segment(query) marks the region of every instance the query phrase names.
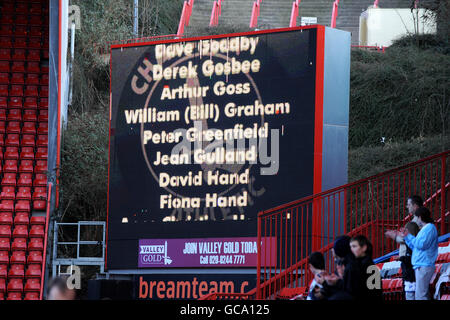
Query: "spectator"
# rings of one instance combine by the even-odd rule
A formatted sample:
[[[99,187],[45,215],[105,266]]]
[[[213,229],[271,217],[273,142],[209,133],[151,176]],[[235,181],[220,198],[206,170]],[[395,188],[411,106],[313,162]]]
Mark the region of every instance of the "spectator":
[[[77,295],[76,296],[76,291],[73,289],[69,289],[67,285],[68,277],[56,277],[52,279],[51,280],[48,286],[47,299],[48,300],[75,300]]]
[[[423,207],[423,201],[421,197],[417,195],[412,195],[414,196],[410,196],[407,200],[407,204],[406,206],[408,210],[408,213],[412,215],[418,208]]]
[[[355,257],[347,268],[349,272],[346,272],[347,278],[345,281],[345,285],[344,289],[357,300],[382,300],[381,280],[381,276],[378,269],[373,262],[372,257],[373,248],[371,242],[363,235],[354,236],[350,241],[350,247],[352,252]]]
[[[406,245],[412,249],[412,256],[411,260],[415,273],[416,286],[415,291],[415,300],[429,300],[429,284],[432,276],[435,270],[435,264],[438,254],[438,233],[436,227],[434,226],[430,211],[424,207],[419,207],[414,213],[414,217],[413,221],[419,226],[420,230],[416,237],[414,236],[406,229],[403,234],[399,234],[399,236],[403,236]]]
[[[317,282],[323,286],[322,290],[320,292],[320,298],[330,300],[351,300],[354,298],[344,289],[348,276],[346,276],[348,271],[346,267],[350,264],[354,257],[350,249],[350,237],[345,235],[337,238],[334,243],[332,251],[335,261],[336,269],[335,273],[329,274],[318,274],[315,278]]]
[[[401,268],[402,272],[403,284],[405,295],[405,300],[415,300],[415,272],[412,265],[411,260],[412,250],[406,245],[401,237],[396,238],[400,240],[399,255],[399,259],[401,262]],[[414,222],[409,222],[406,226],[407,231],[414,236],[418,235],[419,230],[419,226]]]
[[[314,276],[319,275],[325,274],[325,260],[323,254],[320,252],[312,252],[308,259],[308,265],[311,272]],[[308,300],[320,300],[320,290],[323,286],[321,284],[317,283],[316,279],[313,279],[310,285],[309,293],[307,299]]]

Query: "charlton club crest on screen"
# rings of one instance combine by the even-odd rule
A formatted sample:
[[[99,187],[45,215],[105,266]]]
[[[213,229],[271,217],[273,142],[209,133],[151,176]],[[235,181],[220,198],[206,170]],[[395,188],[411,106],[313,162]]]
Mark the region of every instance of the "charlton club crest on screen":
[[[167,241],[164,241],[164,243],[149,243],[147,240],[145,243],[141,242],[139,246],[139,267],[146,267],[158,265],[170,265],[172,262],[171,258],[167,254]]]

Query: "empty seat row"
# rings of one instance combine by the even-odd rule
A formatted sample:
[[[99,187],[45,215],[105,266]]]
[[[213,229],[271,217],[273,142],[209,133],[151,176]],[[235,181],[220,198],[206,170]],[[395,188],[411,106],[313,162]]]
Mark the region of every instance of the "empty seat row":
[[[43,238],[36,238],[38,237],[28,239],[22,237],[14,238],[14,239],[11,245],[11,249],[8,245],[10,244],[10,239],[4,238],[0,238],[0,251],[4,252],[2,259],[5,263],[1,265],[6,266],[9,264],[25,264],[26,260],[25,256],[26,252],[37,251],[43,251],[44,247]],[[7,264],[6,253],[12,252],[11,253]],[[0,279],[4,273],[0,271]]]
[[[13,72],[14,73],[27,73],[38,74],[42,73],[46,75],[49,71],[49,67],[44,65],[42,66],[41,67],[40,62],[36,62],[30,61],[31,62],[17,61],[12,61],[14,62],[6,61],[0,61],[0,72],[5,73]]]
[[[41,52],[44,56],[44,59],[48,59],[48,49],[19,49],[1,48],[0,51],[0,60],[4,60],[25,61],[40,61],[41,59]]]
[[[48,39],[49,32],[49,28],[45,25],[37,26],[15,25],[7,24],[0,25],[0,36],[21,36],[40,37],[44,40]]]
[[[17,121],[22,122],[20,121],[29,122],[48,122],[48,109],[43,109],[38,111],[34,109],[25,109],[10,107],[5,109],[0,106],[0,121]]]
[[[24,159],[20,160],[14,159],[5,159],[4,161],[0,161],[0,173],[45,173],[47,170],[47,160],[38,160],[34,161],[29,159]],[[46,135],[42,137],[47,137]]]
[[[9,292],[5,297],[5,293],[0,293],[0,300],[8,300],[12,301],[17,300],[22,300],[22,294],[18,292]],[[40,294],[37,292],[26,292],[23,299],[24,300],[30,301],[35,300],[40,300]]]
[[[43,13],[48,13],[48,10],[44,9],[41,3],[37,2],[32,3],[26,2],[16,2],[18,3],[11,2],[7,2],[2,5],[2,13],[7,13],[28,14],[33,14],[40,15]]]
[[[24,238],[31,237],[29,238],[35,237],[40,238],[44,237],[44,226],[40,225],[32,225],[29,231],[27,225],[15,225],[12,230],[12,225],[0,225],[0,238]],[[0,257],[0,263],[5,263],[1,261],[6,261],[6,257],[8,256],[3,255],[3,257]],[[9,255],[8,260],[9,262]]]
[[[9,121],[6,125],[6,121],[0,121],[0,133],[6,133],[8,134],[13,133],[26,135],[27,134],[33,134],[31,135],[39,134],[43,134],[48,135],[48,122],[29,122],[13,121]]]
[[[16,211],[15,215],[11,212],[0,212],[0,225],[5,225],[12,226],[23,225],[27,226],[31,224],[33,216],[30,220],[30,211]],[[30,207],[29,201],[19,200],[16,205],[16,208],[20,206],[28,210],[32,209]],[[38,201],[34,201],[33,203],[37,202],[42,203],[42,206],[38,208],[33,208],[34,211],[42,211],[46,209],[46,200],[40,200]],[[20,209],[15,209],[18,210]]]
[[[32,192],[30,187],[18,187],[17,193],[15,187],[11,186],[3,186],[1,190],[0,197],[0,201],[7,200],[46,200],[47,196],[46,187],[43,186],[35,187],[33,191],[33,195],[31,197],[31,192]]]
[[[6,284],[6,279],[0,279],[0,292],[4,293],[8,290],[8,300],[21,300],[21,293],[24,292],[28,293],[31,292],[38,294],[40,291],[40,279],[36,278],[28,278],[24,284],[22,279],[18,278],[9,279],[7,286]],[[17,293],[17,295],[13,297],[12,293]]]
[[[10,36],[0,36],[0,47],[3,48],[27,49],[35,49],[48,48],[48,43],[44,42],[42,42],[41,37],[37,37],[17,36],[16,37]]]
[[[0,134],[0,147],[47,147],[48,145],[48,136],[41,134],[42,135],[25,134],[21,136],[21,138],[19,134],[7,134],[5,139],[5,134]],[[13,168],[14,164],[9,161],[9,168]],[[2,170],[5,172],[16,172],[17,170],[12,171],[10,170]],[[0,165],[0,173],[2,169]],[[17,164],[15,166],[17,169]]]
[[[0,97],[33,97],[48,98],[49,93],[48,92],[48,86],[26,85],[25,87],[22,85],[11,85],[10,87],[6,84],[0,84]]]
[[[2,90],[8,94],[8,89],[3,90],[0,84],[0,109],[16,108],[21,109],[48,109],[48,98],[41,98],[39,99],[35,97],[12,97],[2,96]]]
[[[40,278],[42,273],[41,268],[42,268],[41,264],[35,263],[27,266],[26,267],[22,264],[17,264],[11,265],[10,270],[13,269],[13,271],[8,272],[8,267],[5,263],[0,265],[0,278],[4,279],[9,277],[12,278]],[[34,240],[38,240],[43,241],[40,239],[31,239]],[[17,240],[21,238],[15,239]]]
[[[45,24],[47,24],[47,22],[49,18],[48,14],[38,15],[15,14],[10,13],[5,13],[1,15],[0,19],[0,23],[3,24],[27,25],[34,25],[39,26]]]
[[[20,173],[18,177],[16,173],[3,173],[3,177],[1,181],[1,186],[4,187],[8,186],[13,187],[41,187],[46,186],[46,182],[47,178],[45,174],[41,173],[37,173],[33,179],[33,173]],[[1,205],[0,208],[1,211]]]
[[[48,85],[48,74],[43,74],[43,75],[32,73],[27,74],[21,73],[11,73],[11,77],[9,72],[0,72],[0,84],[16,84],[39,85],[44,85],[44,86]]]

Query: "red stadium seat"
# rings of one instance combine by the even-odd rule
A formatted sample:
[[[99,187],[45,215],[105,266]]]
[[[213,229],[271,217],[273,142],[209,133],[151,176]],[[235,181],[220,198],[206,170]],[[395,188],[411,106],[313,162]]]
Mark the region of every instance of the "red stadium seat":
[[[35,172],[38,173],[46,173],[47,171],[47,161],[43,160],[38,160],[37,162],[36,160]]]
[[[16,195],[16,199],[19,200],[25,200],[30,201],[31,199],[31,188],[29,187],[19,187],[19,189]]]
[[[6,238],[10,238],[11,236],[11,226],[4,225],[0,225],[0,237]]]
[[[13,264],[12,260],[14,259],[12,257],[11,260],[11,265],[8,274],[8,278],[16,278],[23,279],[25,274],[24,265],[22,264]],[[21,252],[23,256],[24,257],[25,257],[25,253],[23,252]],[[15,251],[14,253],[16,253]]]
[[[34,158],[34,149],[31,147],[23,147],[21,152],[20,155],[20,159],[23,160],[33,160]]]
[[[23,147],[35,147],[35,136],[33,135],[27,134],[22,136],[21,145]]]
[[[21,48],[25,49],[28,48],[28,39],[25,37],[15,37],[15,42],[14,40],[13,47],[16,48]]]
[[[44,226],[40,225],[32,225],[29,233],[29,237],[32,238],[43,238],[45,234]]]
[[[9,61],[0,61],[0,72],[3,73],[9,73],[10,71],[10,65]]]
[[[0,204],[0,211],[3,212],[13,212],[14,210],[14,201],[12,200],[2,200]]]
[[[22,61],[26,60],[26,50],[24,49],[15,49],[12,55],[12,59],[16,61]]]
[[[41,276],[41,265],[37,264],[32,264],[28,266],[25,274],[26,278],[40,278]]]
[[[9,252],[7,251],[0,251],[0,264],[7,265],[9,265]],[[2,227],[3,226],[0,226],[0,230]]]
[[[12,25],[1,25],[0,28],[0,35],[3,36],[9,36],[13,35]],[[4,12],[4,8],[2,8],[3,13]]]
[[[13,221],[12,216],[12,212],[0,212],[0,225],[12,225]],[[2,249],[0,248],[0,250],[4,250]]]
[[[28,19],[27,15],[16,15],[15,24],[22,25],[27,25],[28,23]]]
[[[14,35],[16,36],[23,37],[28,35],[27,27],[22,25],[17,25],[15,26]]]
[[[8,134],[11,133],[15,133],[19,134],[21,133],[21,129],[20,122],[16,121],[11,121],[9,122],[8,123],[8,127],[7,125],[6,131]]]
[[[43,251],[44,249],[43,239],[39,238],[32,238],[30,239],[29,248],[28,246],[29,251]]]
[[[8,292],[7,300],[22,300],[22,296],[21,292]],[[9,285],[8,286],[9,288]]]
[[[0,121],[6,121],[7,117],[6,113],[6,109],[0,109]]]
[[[14,61],[12,65],[11,70],[13,72],[21,73],[25,72],[25,63],[22,61]]]
[[[30,15],[29,24],[32,25],[42,25],[42,18],[39,16],[32,15],[31,17]]]
[[[13,234],[13,238],[22,237],[28,237],[28,230],[27,226],[23,225],[17,225],[14,227]]]
[[[38,107],[37,103],[36,98],[32,97],[26,97],[25,99],[24,106],[23,104],[24,109],[37,109]]]
[[[9,159],[7,161],[6,159],[3,168],[3,172],[8,173],[17,173],[17,160],[13,160]]]
[[[7,266],[5,265],[0,265],[0,279],[4,279],[7,278],[8,271],[7,270]]]
[[[0,73],[0,84],[10,84],[9,75],[8,73]]]
[[[49,78],[47,74],[43,74],[40,80],[40,84],[43,85],[44,85],[48,86],[49,82]]]
[[[38,87],[36,86],[31,85],[27,85],[25,88],[24,95],[28,97],[38,97],[39,95],[38,91]]]
[[[27,57],[27,61],[40,61],[40,50],[29,50]]]
[[[33,162],[32,160],[23,160],[20,162],[19,171],[21,173],[33,173],[34,169]],[[23,139],[22,142],[23,144]]]
[[[41,96],[39,104],[39,109],[48,109],[48,98],[42,98]]]
[[[29,12],[32,14],[41,15],[42,13],[42,8],[41,3],[31,3],[31,6]]]
[[[36,174],[35,178],[33,182],[33,186],[38,187],[46,187],[47,183],[47,176],[44,174]]]
[[[29,278],[31,279],[27,279],[26,283],[25,288],[24,290],[27,292],[39,292],[40,290],[40,279],[34,278]]]
[[[40,251],[30,251],[27,259],[27,263],[30,265],[31,264],[39,264],[41,265],[43,261],[42,254]]]
[[[37,130],[38,135],[39,134],[43,134],[48,135],[48,122],[39,122],[39,126]]]
[[[30,301],[33,300],[40,300],[40,296],[39,293],[35,292],[27,292],[26,291],[24,300]]]
[[[8,49],[1,48],[0,51],[0,60],[7,60],[7,61],[11,60],[11,51],[12,50]]]
[[[6,150],[4,154],[4,158],[6,159],[10,159],[17,160],[19,157],[18,148],[16,147],[6,147]],[[11,126],[10,128],[12,129],[14,127]],[[9,124],[10,126],[12,122],[10,122]],[[20,131],[20,126],[19,129]],[[12,131],[14,130],[10,130]],[[8,129],[7,130],[8,132]]]
[[[1,278],[0,281],[0,291],[1,293],[5,293],[6,291],[6,280],[3,278]]]
[[[34,122],[24,122],[23,124],[22,133],[23,135],[27,134],[34,135],[36,134],[36,126]]]
[[[29,38],[28,47],[30,49],[40,49],[42,48],[41,39],[38,37],[31,37]]]
[[[23,102],[22,97],[11,97],[10,102],[9,100],[8,108],[11,109],[22,109],[23,107]]]
[[[22,111],[19,109],[10,109],[8,115],[7,120],[10,121],[22,121]]]
[[[20,200],[15,204],[15,208],[16,216],[17,218],[18,213],[25,213],[23,212],[29,213],[31,209],[30,208],[30,202],[26,200]],[[31,181],[31,178],[30,179]]]
[[[28,74],[25,81],[27,85],[38,85],[40,84],[40,80],[38,75],[36,74]]]
[[[0,97],[0,108],[5,109],[7,108],[8,102],[7,97],[1,96]]]
[[[24,251],[24,253],[27,249],[27,239],[25,238],[15,238],[13,241],[11,249],[17,251]]]
[[[16,174],[12,173],[5,173],[2,180],[1,185],[4,186],[10,186],[15,187],[16,185]]]
[[[11,88],[9,95],[11,96],[18,97],[22,97],[24,95],[23,86],[21,85],[12,85]]]
[[[8,292],[22,292],[23,290],[23,283],[22,279],[11,279],[8,281],[8,285],[7,288]]]
[[[10,243],[10,239],[6,238],[0,238],[0,251],[9,251],[10,249],[11,244]]]
[[[24,74],[22,73],[12,73],[11,79],[10,82],[12,84],[24,84],[25,82],[24,78]]]
[[[23,121],[27,121],[36,122],[37,120],[37,115],[36,110],[29,109],[25,109],[27,110],[24,110]]]
[[[41,86],[40,91],[40,97],[48,97],[48,86]]]
[[[0,46],[3,48],[12,48],[13,46],[12,42],[10,37],[0,37]]]
[[[38,147],[36,151],[35,158],[37,160],[47,160],[48,156],[47,149],[46,147]]]
[[[6,186],[2,188],[2,191],[0,195],[0,200],[14,200],[15,198],[15,189],[14,187]]]
[[[20,145],[20,143],[19,134],[8,134],[5,141],[5,145],[8,147],[19,147]],[[18,109],[14,109],[10,111],[17,110]],[[17,162],[16,164],[16,170],[17,168]]]
[[[31,25],[29,35],[33,37],[42,37],[42,32],[40,27],[32,26]]]
[[[46,217],[44,216],[33,216],[31,219],[30,224],[33,225],[39,225],[44,226],[46,221]]]
[[[28,225],[29,223],[29,219],[28,212],[22,211],[18,211],[20,212],[17,212],[14,218],[14,224],[17,225]],[[16,206],[17,208],[17,203]]]
[[[8,85],[0,85],[0,96],[5,97],[7,97],[9,94]]]
[[[10,264],[25,264],[26,262],[26,256],[25,251],[19,250],[21,251],[13,251],[10,260]]]
[[[32,185],[32,174],[28,173],[21,173],[17,182],[17,186],[22,187],[31,187]]]
[[[38,62],[28,62],[27,65],[26,71],[29,73],[40,73],[41,71],[41,69]]]

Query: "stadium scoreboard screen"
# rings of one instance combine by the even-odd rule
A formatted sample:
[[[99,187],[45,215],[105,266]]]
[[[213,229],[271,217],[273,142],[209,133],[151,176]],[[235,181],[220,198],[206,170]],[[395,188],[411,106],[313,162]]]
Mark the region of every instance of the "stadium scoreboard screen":
[[[324,64],[326,28],[317,26],[308,28],[284,29],[116,46],[111,48],[111,89],[107,256],[107,269],[167,268],[174,267],[256,267],[257,212],[324,190],[325,162],[322,148],[327,143],[324,121]],[[338,152],[346,164],[347,130],[337,141],[343,144]],[[348,130],[348,104],[344,102],[344,127]],[[346,173],[333,178],[336,185],[346,182]]]

